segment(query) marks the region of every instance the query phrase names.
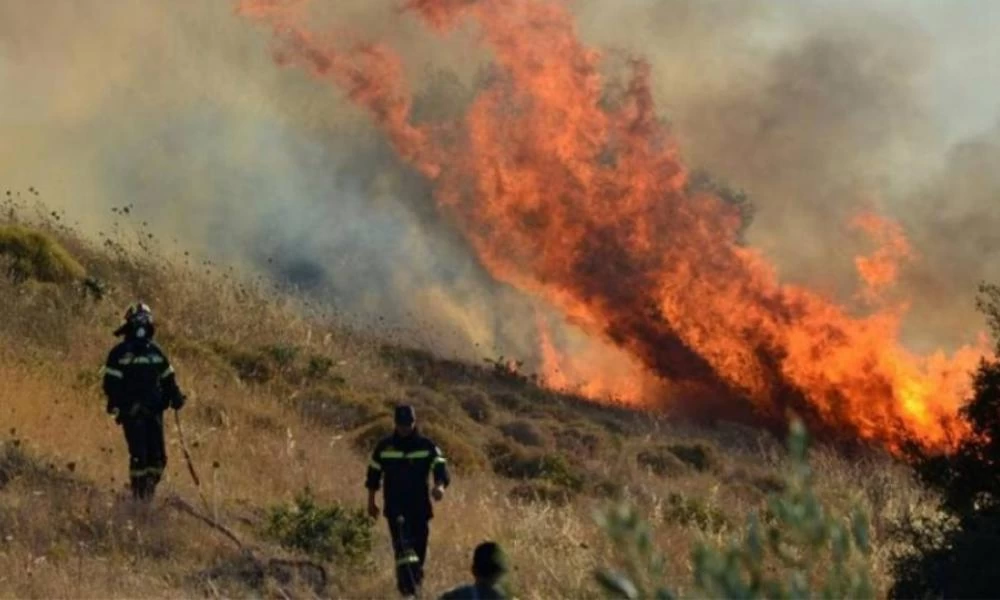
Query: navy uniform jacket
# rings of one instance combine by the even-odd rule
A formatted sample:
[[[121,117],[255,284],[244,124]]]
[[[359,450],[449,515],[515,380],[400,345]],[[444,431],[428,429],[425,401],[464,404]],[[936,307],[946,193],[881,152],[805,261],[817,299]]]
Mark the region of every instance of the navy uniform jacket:
[[[123,417],[134,417],[140,414],[155,415],[172,406],[176,407],[182,402],[173,369],[163,351],[153,341],[143,340],[126,340],[115,346],[109,353],[103,371],[103,389],[108,400],[107,409],[109,413],[117,410]]]
[[[429,519],[434,516],[429,494],[428,479],[432,474],[436,485],[447,486],[450,482],[445,459],[439,448],[430,440],[415,431],[410,436],[402,437],[394,434],[381,440],[374,449],[367,471],[366,488],[375,491],[384,486],[384,515],[391,519],[401,516],[411,519]]]

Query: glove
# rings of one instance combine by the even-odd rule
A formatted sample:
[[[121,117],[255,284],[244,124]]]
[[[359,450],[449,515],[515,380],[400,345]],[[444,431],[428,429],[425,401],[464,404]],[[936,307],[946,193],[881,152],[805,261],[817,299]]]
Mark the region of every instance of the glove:
[[[173,401],[171,405],[172,408],[179,411],[186,403],[186,397],[182,394],[176,397]]]
[[[106,413],[114,418],[115,424],[121,424],[122,420],[120,413],[120,409],[116,403],[109,400],[106,405]]]

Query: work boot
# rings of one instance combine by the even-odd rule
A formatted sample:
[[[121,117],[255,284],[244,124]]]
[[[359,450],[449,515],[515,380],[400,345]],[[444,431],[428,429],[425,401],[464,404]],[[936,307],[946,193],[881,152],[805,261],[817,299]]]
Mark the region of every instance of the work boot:
[[[156,488],[159,482],[158,478],[151,476],[147,479],[146,490],[146,501],[152,501],[155,495]]]
[[[141,476],[133,479],[133,496],[137,501],[146,502],[151,501],[154,493],[155,483],[150,480],[149,476]]]

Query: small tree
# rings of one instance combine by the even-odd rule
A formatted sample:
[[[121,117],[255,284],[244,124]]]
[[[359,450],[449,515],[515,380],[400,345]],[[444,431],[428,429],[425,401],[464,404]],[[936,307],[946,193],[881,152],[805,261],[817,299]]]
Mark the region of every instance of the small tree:
[[[306,489],[296,496],[294,506],[277,506],[269,510],[265,531],[266,535],[279,542],[282,546],[299,550],[313,557],[327,561],[338,559],[356,562],[362,562],[368,558],[373,548],[374,540],[371,521],[364,512],[358,509],[349,509],[336,505],[324,506],[317,503],[310,489]]]
[[[700,543],[693,552],[693,588],[698,596],[748,599],[759,598],[873,598],[867,518],[859,509],[848,519],[837,517],[824,507],[812,489],[812,472],[807,459],[807,434],[801,422],[794,421],[789,438],[790,462],[785,491],[771,497],[765,515],[750,516],[743,535],[722,548]],[[596,575],[600,587],[609,597],[626,599],[655,598],[660,599],[675,598],[677,594],[665,579],[663,555],[653,546],[649,527],[631,507],[619,507],[599,516],[599,521],[613,542],[623,570],[599,569]]]

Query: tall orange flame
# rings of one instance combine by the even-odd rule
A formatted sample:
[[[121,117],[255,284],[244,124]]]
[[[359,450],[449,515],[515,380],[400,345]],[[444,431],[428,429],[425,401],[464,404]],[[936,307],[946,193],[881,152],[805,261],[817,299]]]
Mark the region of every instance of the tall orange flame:
[[[608,99],[599,70],[601,55],[579,41],[570,13],[561,2],[541,0],[409,0],[405,8],[442,33],[464,18],[474,19],[495,59],[492,74],[461,121],[417,126],[410,121],[411,98],[398,58],[383,45],[345,44],[307,29],[302,0],[243,0],[240,13],[271,25],[280,40],[279,60],[300,66],[345,90],[354,101],[367,108],[403,158],[434,182],[439,207],[454,220],[489,271],[497,278],[548,300],[578,326],[626,351],[656,377],[678,385],[695,385],[713,398],[745,403],[764,418],[783,418],[785,409],[794,409],[824,431],[880,443],[894,451],[911,438],[929,449],[949,449],[969,431],[957,412],[967,388],[967,375],[985,349],[965,347],[952,356],[915,356],[897,341],[902,308],[886,308],[859,319],[817,292],[778,282],[774,269],[755,251],[736,243],[739,215],[714,195],[686,193],[687,173],[672,141],[657,118],[650,88],[650,70],[643,61],[633,61],[627,87],[618,99]],[[896,263],[910,253],[901,231],[874,216],[865,216],[856,223],[885,247],[856,263],[873,294],[893,281]],[[597,365],[588,376],[596,383],[604,376]],[[551,364],[558,357],[548,344],[543,349]]]

